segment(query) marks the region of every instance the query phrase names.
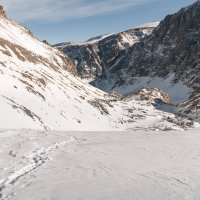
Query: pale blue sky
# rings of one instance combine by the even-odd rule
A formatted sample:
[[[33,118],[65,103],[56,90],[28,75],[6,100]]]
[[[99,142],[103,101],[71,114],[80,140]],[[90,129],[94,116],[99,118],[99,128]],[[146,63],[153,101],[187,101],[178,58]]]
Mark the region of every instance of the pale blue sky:
[[[0,0],[0,4],[4,5],[8,13],[12,18],[33,31],[36,37],[37,37],[41,40],[46,39],[52,44],[67,41],[83,41],[95,36],[103,34],[117,32],[129,29],[141,24],[149,22],[162,20],[167,14],[171,14],[177,11],[181,8],[193,3],[197,0],[55,0]]]

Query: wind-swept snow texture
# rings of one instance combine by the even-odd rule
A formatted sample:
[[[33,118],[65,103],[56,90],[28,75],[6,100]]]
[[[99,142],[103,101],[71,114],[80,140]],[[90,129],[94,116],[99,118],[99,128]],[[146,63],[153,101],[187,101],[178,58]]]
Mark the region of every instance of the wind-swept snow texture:
[[[100,200],[104,199],[109,200],[181,200],[196,200],[200,199],[200,187],[199,183],[200,177],[200,140],[199,129],[191,129],[193,130],[171,132],[146,132],[142,131],[132,132],[60,132],[36,131],[28,130],[18,131],[10,130],[0,130],[0,200],[47,200],[51,199],[62,200],[70,199],[71,200]]]

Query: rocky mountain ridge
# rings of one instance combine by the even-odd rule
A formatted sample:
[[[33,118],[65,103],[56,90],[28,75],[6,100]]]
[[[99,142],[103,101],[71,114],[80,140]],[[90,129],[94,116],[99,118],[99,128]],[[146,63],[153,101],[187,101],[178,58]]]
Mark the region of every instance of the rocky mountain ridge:
[[[122,53],[124,50],[127,55],[128,53],[128,49],[134,44],[138,42],[143,38],[151,33],[158,24],[159,23],[154,23],[150,24],[146,24],[146,28],[142,26],[137,28],[128,30],[123,32],[113,34],[109,34],[92,38],[85,42],[81,43],[74,43],[70,42],[66,43],[61,43],[53,46],[62,51],[70,57],[76,63],[77,67],[78,75],[82,78],[93,78],[93,79],[102,75],[109,77],[109,71],[112,71],[113,68],[123,62],[124,57],[125,57]]]
[[[144,39],[140,44],[136,44],[133,49],[133,52],[128,56],[126,66],[128,72],[135,76],[145,76],[149,75],[153,76],[157,76],[162,78],[166,78],[169,74],[173,73],[175,75],[174,80],[175,83],[181,80],[185,84],[192,88],[199,87],[200,83],[199,75],[200,71],[199,57],[200,47],[200,41],[199,37],[200,33],[200,1],[198,1],[189,7],[181,9],[179,12],[173,15],[169,15],[162,21],[157,29],[149,36]]]
[[[198,110],[199,104],[199,95],[194,91],[199,91],[200,83],[200,9],[200,1],[199,1],[185,8],[183,8],[178,12],[172,15],[168,15],[153,32],[139,43],[133,45],[131,52],[126,58],[124,65],[113,73],[112,77],[113,81],[112,90],[122,87],[119,85],[131,87],[131,85],[137,85],[139,80],[151,77],[149,83],[154,87],[159,87],[159,84],[154,80],[159,79],[165,81],[169,79],[168,85],[171,87],[164,91],[173,93],[176,91],[182,92],[178,90],[173,90],[173,86],[182,85],[181,87],[188,91],[187,93],[183,92],[182,98],[178,101],[186,100],[186,103],[182,103],[181,110],[187,113],[188,111],[188,101],[191,103],[189,114],[193,113],[194,119],[199,118],[200,114]],[[99,85],[97,80],[97,85]],[[188,96],[189,100],[187,100]]]
[[[183,8],[175,14],[169,15],[162,21],[157,28],[145,29],[137,29],[121,33],[121,34],[109,36],[93,44],[69,44],[65,47],[60,49],[70,56],[77,64],[78,74],[83,78],[93,77],[95,79],[90,84],[107,92],[115,91],[121,94],[125,95],[144,87],[155,87],[163,90],[170,95],[174,103],[180,103],[187,100],[191,96],[192,92],[200,87],[200,38],[200,1],[199,1],[185,8]],[[129,38],[134,38],[136,35],[136,40],[120,40],[123,34],[128,35]],[[109,41],[117,41],[117,43],[111,42]],[[127,43],[123,43],[123,41],[128,41]],[[113,38],[117,36],[117,40]],[[90,71],[93,69],[94,73]],[[122,48],[119,48],[120,44]]]
[[[199,81],[200,64],[199,63],[200,42],[199,38],[200,30],[200,2],[198,1],[190,6],[186,8],[181,9],[178,13],[172,15],[168,15],[160,24],[150,35],[145,37],[142,41],[132,46],[130,53],[126,56],[126,60],[124,64],[121,68],[116,68],[115,72],[118,76],[115,87],[117,86],[117,82],[123,82],[123,81],[127,83],[127,77],[122,75],[125,73],[130,77],[158,77],[164,79],[170,76],[168,75],[174,74],[173,82],[176,83],[180,81],[189,87],[194,88],[199,87],[200,82]],[[129,78],[128,81],[132,84]],[[116,78],[115,74],[112,75]]]

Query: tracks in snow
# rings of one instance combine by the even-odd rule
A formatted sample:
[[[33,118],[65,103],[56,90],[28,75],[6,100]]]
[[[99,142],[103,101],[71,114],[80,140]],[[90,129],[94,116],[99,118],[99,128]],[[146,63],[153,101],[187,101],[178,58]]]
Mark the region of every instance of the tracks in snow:
[[[15,184],[19,178],[23,177],[24,176],[30,172],[36,169],[44,164],[49,160],[50,160],[50,155],[55,152],[65,147],[65,146],[75,142],[76,140],[76,138],[72,136],[70,136],[67,140],[59,143],[56,143],[48,147],[45,147],[33,150],[32,152],[27,154],[28,155],[24,155],[20,161],[20,163],[23,163],[23,167],[19,169],[12,172],[12,174],[5,178],[1,180],[0,181],[0,199],[3,199],[7,197],[3,197],[3,191],[7,188]]]

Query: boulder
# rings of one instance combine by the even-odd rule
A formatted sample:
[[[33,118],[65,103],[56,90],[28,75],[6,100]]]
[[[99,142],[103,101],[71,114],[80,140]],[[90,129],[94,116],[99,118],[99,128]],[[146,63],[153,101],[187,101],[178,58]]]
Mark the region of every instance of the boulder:
[[[3,6],[0,5],[0,16],[6,17],[6,13],[3,7]]]

